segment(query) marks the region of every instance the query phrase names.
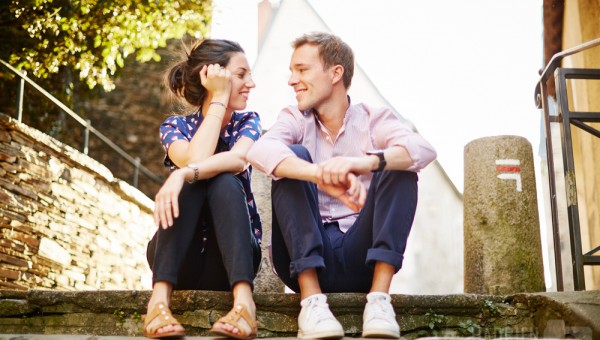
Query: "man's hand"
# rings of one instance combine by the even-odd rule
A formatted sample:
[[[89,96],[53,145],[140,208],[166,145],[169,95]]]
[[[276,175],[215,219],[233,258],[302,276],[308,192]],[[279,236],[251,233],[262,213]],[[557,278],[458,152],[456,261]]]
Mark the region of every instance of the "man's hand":
[[[187,168],[183,168],[172,172],[158,192],[155,197],[154,221],[157,226],[166,229],[173,225],[173,220],[179,216],[178,197],[185,181]]]
[[[344,184],[340,184],[336,185],[332,184],[328,184],[321,181],[317,183],[318,188],[322,190],[331,196],[340,200],[345,205],[355,212],[359,212],[362,208],[366,200],[366,189],[362,183],[355,174],[349,172],[343,180]]]
[[[350,173],[357,175],[368,173],[372,170],[372,160],[368,157],[334,157],[319,164],[317,172],[317,182],[320,183],[337,186],[342,185],[348,186],[346,182]]]

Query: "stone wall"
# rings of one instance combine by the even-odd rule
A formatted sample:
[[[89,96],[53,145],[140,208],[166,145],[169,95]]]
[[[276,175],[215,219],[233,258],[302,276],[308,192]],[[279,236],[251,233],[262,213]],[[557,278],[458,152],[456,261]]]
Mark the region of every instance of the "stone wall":
[[[138,190],[118,179],[102,164],[44,134],[0,113],[0,287],[17,289],[40,288],[51,288],[65,290],[100,289],[146,289],[149,285],[149,269],[144,255],[145,245],[154,230],[152,215],[152,201]]]

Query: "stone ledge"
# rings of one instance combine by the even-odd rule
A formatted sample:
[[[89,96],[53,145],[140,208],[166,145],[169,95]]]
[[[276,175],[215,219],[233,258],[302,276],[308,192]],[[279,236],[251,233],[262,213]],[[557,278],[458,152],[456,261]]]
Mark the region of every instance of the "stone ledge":
[[[392,295],[393,302],[404,337],[408,339],[435,335],[452,336],[520,336],[524,337],[545,336],[562,337],[570,333],[581,339],[600,339],[600,291],[524,294],[505,296],[473,295]],[[142,317],[151,291],[81,291],[73,292],[42,290],[19,291],[13,290],[0,290],[0,334],[69,334],[74,335],[91,334],[105,336],[142,336]],[[232,303],[231,294],[226,292],[192,291],[175,291],[172,300],[172,310],[190,336],[207,336],[211,324],[228,311]],[[299,298],[298,294],[270,293],[255,293],[260,326],[259,337],[294,337],[297,330],[296,318],[299,312]],[[363,309],[365,301],[364,294],[348,293],[328,294],[330,307],[345,328],[347,336],[360,336]]]

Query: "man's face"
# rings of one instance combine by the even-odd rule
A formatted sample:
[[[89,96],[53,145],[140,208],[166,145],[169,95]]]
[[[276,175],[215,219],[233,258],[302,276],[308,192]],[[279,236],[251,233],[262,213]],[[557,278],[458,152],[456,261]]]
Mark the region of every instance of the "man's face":
[[[332,79],[332,73],[330,69],[324,71],[322,61],[319,55],[318,46],[310,44],[305,44],[296,48],[292,55],[290,65],[291,76],[288,81],[288,85],[292,86],[296,94],[296,98],[298,103],[298,107],[301,111],[313,108],[319,111],[319,106],[330,97],[333,88]]]

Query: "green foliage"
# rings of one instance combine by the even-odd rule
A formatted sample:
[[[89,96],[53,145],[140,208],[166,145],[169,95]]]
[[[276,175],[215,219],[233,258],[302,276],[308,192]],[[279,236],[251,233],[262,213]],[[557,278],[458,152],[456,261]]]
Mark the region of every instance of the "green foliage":
[[[122,68],[127,57],[134,54],[136,59],[142,62],[153,60],[158,61],[161,57],[154,51],[158,48],[166,46],[166,41],[173,38],[180,38],[186,34],[196,38],[201,38],[207,35],[211,18],[212,0],[167,0],[141,1],[119,0],[10,0],[0,2],[0,58],[9,59],[9,63],[39,78],[45,78],[58,73],[64,68],[74,70],[90,89],[100,84],[106,92],[114,89],[113,79],[119,68]]]
[[[428,325],[430,329],[433,333],[434,335],[443,328],[443,327],[447,322],[447,318],[443,315],[436,314],[436,313],[431,310],[428,310],[430,311],[426,313],[426,315],[428,319]]]
[[[121,324],[126,322],[127,318],[131,318],[134,322],[138,322],[141,321],[141,315],[137,312],[133,312],[132,314],[128,314],[124,311],[121,309],[116,309],[113,311],[113,315],[117,316]]]
[[[117,309],[113,311],[113,315],[117,316],[119,318],[119,322],[122,323],[124,323],[125,322],[127,317],[126,313],[122,310],[121,309]]]
[[[465,335],[477,335],[481,333],[481,326],[477,323],[469,319],[465,322],[460,322],[459,325]]]
[[[493,304],[495,303],[489,300],[485,300],[484,302],[484,306],[483,307],[485,312],[491,317],[496,317],[501,315],[501,312],[497,305]]]

